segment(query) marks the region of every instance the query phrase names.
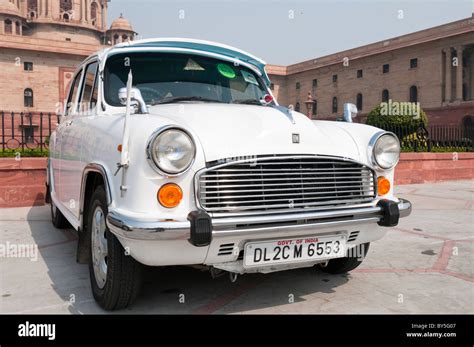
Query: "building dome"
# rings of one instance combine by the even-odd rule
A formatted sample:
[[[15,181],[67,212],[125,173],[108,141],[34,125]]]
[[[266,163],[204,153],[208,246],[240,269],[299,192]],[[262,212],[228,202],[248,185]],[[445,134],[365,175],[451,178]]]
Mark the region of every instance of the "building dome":
[[[0,13],[2,14],[6,14],[15,16],[19,17],[23,17],[20,11],[17,7],[17,6],[7,0],[0,0]]]
[[[133,31],[132,32],[134,31],[129,21],[126,19],[121,15],[120,16],[120,17],[113,21],[111,25],[110,30]]]

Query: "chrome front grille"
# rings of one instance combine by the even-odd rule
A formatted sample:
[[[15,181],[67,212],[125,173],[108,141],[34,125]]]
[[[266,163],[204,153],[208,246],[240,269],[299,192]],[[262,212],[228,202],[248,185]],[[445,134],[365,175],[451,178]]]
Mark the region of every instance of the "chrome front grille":
[[[296,156],[286,157],[273,156],[244,161],[230,162],[213,166],[199,172],[196,177],[196,190],[198,202],[202,209],[215,215],[222,214],[233,214],[263,212],[267,213],[284,211],[288,212],[300,210],[306,211],[321,210],[337,206],[360,204],[372,201],[376,196],[375,175],[370,168],[356,162],[335,157],[319,156]]]

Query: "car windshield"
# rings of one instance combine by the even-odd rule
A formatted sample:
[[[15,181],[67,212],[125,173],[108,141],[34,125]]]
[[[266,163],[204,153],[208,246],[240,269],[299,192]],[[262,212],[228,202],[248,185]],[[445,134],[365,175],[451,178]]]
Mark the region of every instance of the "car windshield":
[[[106,102],[113,106],[122,106],[118,96],[119,89],[126,86],[129,70],[132,69],[133,77],[133,86],[139,89],[146,104],[150,105],[185,101],[255,104],[259,105],[264,96],[268,93],[262,79],[254,72],[246,67],[225,61],[198,55],[162,53],[131,53],[115,55],[108,59],[105,68],[105,85],[104,89]]]

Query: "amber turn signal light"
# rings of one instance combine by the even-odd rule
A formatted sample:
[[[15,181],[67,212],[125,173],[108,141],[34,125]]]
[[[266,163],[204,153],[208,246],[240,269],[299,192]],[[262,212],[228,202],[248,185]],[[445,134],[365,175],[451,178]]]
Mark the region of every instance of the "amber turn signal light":
[[[381,176],[377,178],[378,195],[384,195],[388,193],[389,192],[391,187],[390,182],[388,179],[382,176]]]
[[[183,194],[182,190],[177,184],[171,183],[167,183],[160,188],[158,192],[158,200],[161,205],[167,208],[173,208],[179,205],[180,201],[182,200]]]

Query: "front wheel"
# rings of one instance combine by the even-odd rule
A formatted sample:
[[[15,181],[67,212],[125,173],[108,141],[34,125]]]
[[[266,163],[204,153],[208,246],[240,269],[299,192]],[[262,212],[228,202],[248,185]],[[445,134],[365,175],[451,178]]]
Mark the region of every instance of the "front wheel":
[[[106,193],[103,186],[99,186],[92,195],[89,206],[87,217],[87,224],[91,242],[89,261],[89,270],[93,295],[98,304],[106,310],[115,310],[125,308],[131,304],[138,294],[141,282],[141,265],[129,255],[126,252],[118,240],[109,230],[106,224],[106,219],[108,212],[106,200]]]
[[[322,267],[322,271],[332,274],[341,274],[346,273],[353,270],[359,266],[362,262],[366,255],[368,251],[370,243],[364,243],[366,244],[361,244],[354,247],[348,251],[348,257],[333,259],[328,262],[327,266]]]

